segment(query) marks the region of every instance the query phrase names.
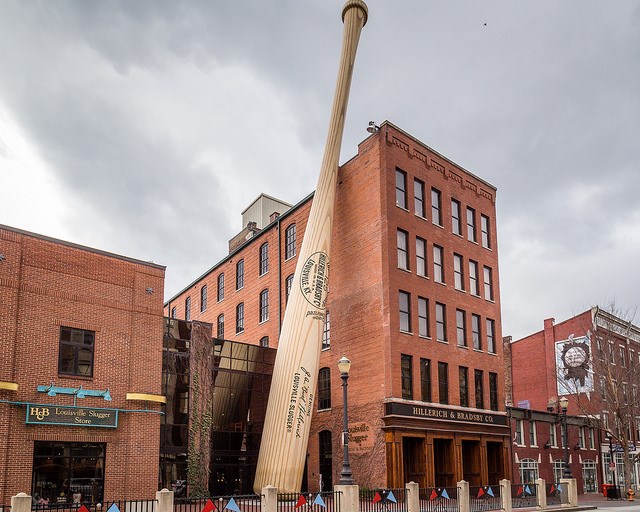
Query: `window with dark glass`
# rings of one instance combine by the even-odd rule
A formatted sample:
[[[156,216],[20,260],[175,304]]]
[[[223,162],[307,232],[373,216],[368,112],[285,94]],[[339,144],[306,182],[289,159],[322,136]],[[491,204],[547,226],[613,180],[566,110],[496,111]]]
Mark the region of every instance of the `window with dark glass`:
[[[434,271],[434,275],[433,277],[436,282],[443,283],[445,282],[443,262],[443,248],[435,244],[433,247]]]
[[[398,169],[396,169],[396,205],[402,208],[407,209],[407,201],[406,190],[407,176],[405,172]]]
[[[331,409],[331,385],[330,368],[326,367],[320,369],[319,373],[318,384],[318,410]]]
[[[416,274],[419,276],[426,277],[427,275],[426,245],[426,240],[416,236]]]
[[[454,268],[454,285],[457,290],[464,291],[464,284],[463,261],[463,257],[458,254],[453,254]]]
[[[439,398],[439,404],[449,404],[448,387],[448,364],[445,362],[438,362],[438,376]]]
[[[478,263],[472,260],[469,260],[469,266],[470,292],[472,295],[479,296],[478,269]]]
[[[237,262],[236,267],[236,290],[241,290],[244,286],[244,260],[242,259]]]
[[[330,348],[330,342],[331,344],[330,335],[330,311],[326,309],[325,318],[323,332],[321,349],[324,350]]]
[[[495,327],[495,322],[491,319],[486,319],[486,325],[487,347],[487,351],[490,353],[496,353],[495,335],[494,331]]]
[[[480,409],[484,409],[484,399],[483,376],[483,370],[474,370],[475,392],[475,406]]]
[[[224,314],[220,314],[217,318],[217,338],[220,339],[224,339]]]
[[[410,298],[410,294],[403,291],[399,291],[399,312],[400,330],[406,332],[411,332]]]
[[[171,308],[171,318],[177,318],[177,306],[176,308],[175,306]]]
[[[435,307],[436,313],[436,339],[440,341],[447,341],[446,326],[446,306],[440,303],[436,303]]]
[[[492,272],[492,268],[484,266],[484,295],[485,299],[489,300],[493,300]]]
[[[59,352],[58,374],[88,377],[93,377],[93,366],[94,352],[95,332],[87,330],[68,327],[60,327]]]
[[[185,300],[185,319],[186,321],[190,321],[191,301],[190,297],[187,297]]]
[[[236,333],[240,333],[244,331],[244,303],[239,303],[236,307]]]
[[[332,455],[333,451],[332,440],[332,434],[330,430],[324,430],[319,432],[318,436],[319,458],[319,473],[322,483],[321,485],[324,490],[333,489],[333,482],[332,478],[333,472]]]
[[[421,400],[427,402],[432,402],[431,370],[431,361],[428,359],[420,358],[420,365]]]
[[[398,268],[405,270],[409,270],[409,266],[408,243],[408,234],[405,230],[397,229],[397,262]]]
[[[267,321],[269,317],[269,294],[268,289],[260,291],[259,302],[259,321],[262,322]]]
[[[476,230],[475,211],[473,208],[467,207],[467,237],[469,241],[475,242],[477,241],[476,234]]]
[[[480,319],[480,316],[476,314],[471,314],[472,324],[472,342],[474,350],[481,350],[482,346],[481,345]]]
[[[452,198],[451,204],[452,216],[452,232],[457,235],[462,235],[462,229],[460,213],[461,215],[461,209],[460,202]]]
[[[200,294],[200,300],[201,312],[202,312],[206,311],[207,307],[207,286],[205,285],[201,287]]]
[[[466,322],[466,312],[460,309],[456,309],[456,319],[457,341],[457,345],[463,347],[467,347]]]
[[[489,391],[490,405],[490,409],[494,411],[499,411],[498,402],[498,377],[497,373],[489,372]]]
[[[222,273],[218,275],[217,282],[217,301],[219,302],[223,300],[224,298],[224,273]]]
[[[269,340],[268,336],[265,336],[260,339],[260,346],[263,347],[269,347]]]
[[[285,296],[286,302],[288,302],[293,282],[294,276],[294,274],[288,275],[285,281]]]
[[[401,374],[402,396],[403,399],[413,399],[412,384],[412,356],[404,354],[401,354]]]
[[[296,252],[296,224],[292,224],[286,228],[285,233],[285,259],[289,259],[295,256]]]
[[[482,214],[481,217],[481,238],[482,246],[486,248],[491,248],[490,227],[490,222],[489,217]]]
[[[460,407],[469,407],[468,381],[468,367],[459,366],[459,381],[460,403]]]
[[[268,252],[269,244],[265,243],[260,246],[259,255],[259,275],[261,276],[267,273],[269,269],[269,261]]]
[[[431,190],[432,222],[437,225],[442,226],[442,215],[441,192],[433,187]]]
[[[418,297],[418,310],[419,328],[418,332],[419,336],[425,337],[429,337],[430,335],[429,316],[428,311],[429,303],[428,299],[422,297]]]
[[[424,192],[424,183],[420,180],[414,178],[414,202],[415,214],[421,217],[425,217]]]

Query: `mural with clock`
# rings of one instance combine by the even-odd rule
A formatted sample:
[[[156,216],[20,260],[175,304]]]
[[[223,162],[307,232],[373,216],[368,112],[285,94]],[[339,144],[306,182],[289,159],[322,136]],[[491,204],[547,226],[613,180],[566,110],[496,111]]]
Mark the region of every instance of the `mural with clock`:
[[[588,335],[576,338],[572,334],[566,340],[556,341],[555,348],[557,375],[557,381],[558,395],[584,393],[588,395],[594,391],[593,369],[592,369],[590,333],[586,333]]]

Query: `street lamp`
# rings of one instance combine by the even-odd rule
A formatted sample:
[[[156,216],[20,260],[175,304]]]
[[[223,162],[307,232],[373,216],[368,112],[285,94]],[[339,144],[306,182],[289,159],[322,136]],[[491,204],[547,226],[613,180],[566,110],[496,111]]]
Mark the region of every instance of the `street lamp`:
[[[611,433],[607,431],[605,435],[609,443],[610,462],[613,474],[613,483],[617,488],[617,484],[615,466],[614,453],[612,447],[612,437],[613,437]]]
[[[354,483],[350,467],[348,455],[348,418],[347,395],[347,390],[349,373],[351,362],[344,354],[338,362],[338,367],[341,375],[343,392],[343,467],[340,476],[339,485],[353,485]]]
[[[563,435],[564,453],[564,457],[563,478],[573,478],[570,467],[569,462],[568,430],[567,423],[567,412],[569,400],[564,396],[559,399],[559,403],[562,414],[562,418],[564,429]]]

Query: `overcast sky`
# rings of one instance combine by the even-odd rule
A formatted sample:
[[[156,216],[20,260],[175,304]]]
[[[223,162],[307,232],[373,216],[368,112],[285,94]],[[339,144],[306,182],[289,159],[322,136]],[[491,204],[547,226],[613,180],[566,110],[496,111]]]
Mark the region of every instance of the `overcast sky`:
[[[241,212],[261,191],[294,204],[315,189],[333,96],[342,31],[340,0],[158,1],[0,1],[0,223],[145,260],[167,265],[166,299],[227,255],[229,239],[241,229]],[[503,332],[518,338],[542,328],[542,319],[553,316],[559,322],[593,305],[615,299],[620,308],[634,308],[640,302],[640,1],[627,1],[369,0],[369,21],[361,34],[340,161],[353,157],[370,121],[388,120],[498,188],[497,201]]]

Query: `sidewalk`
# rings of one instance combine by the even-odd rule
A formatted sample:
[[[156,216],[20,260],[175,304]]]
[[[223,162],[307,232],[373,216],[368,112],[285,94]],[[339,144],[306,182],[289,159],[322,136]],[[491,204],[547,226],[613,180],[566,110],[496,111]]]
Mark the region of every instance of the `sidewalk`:
[[[640,505],[640,501],[616,500],[609,500],[600,493],[590,493],[578,495],[578,500],[579,506],[615,507],[623,507],[636,506]]]

